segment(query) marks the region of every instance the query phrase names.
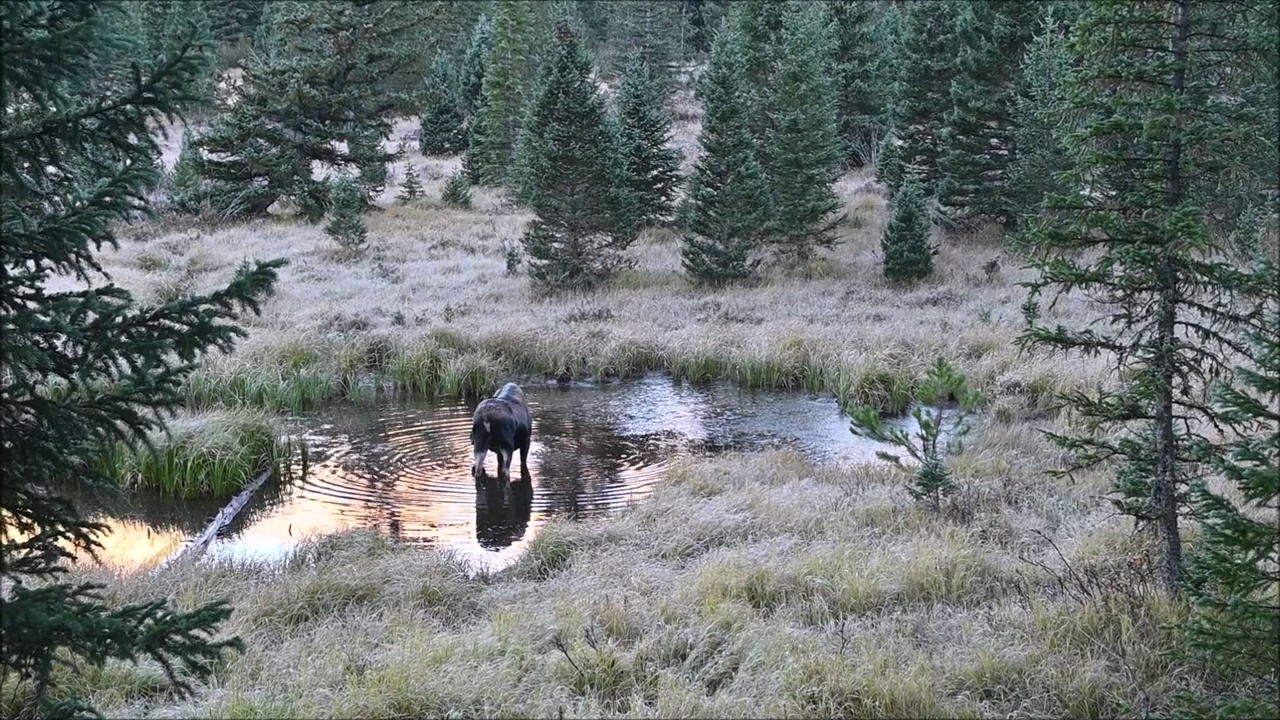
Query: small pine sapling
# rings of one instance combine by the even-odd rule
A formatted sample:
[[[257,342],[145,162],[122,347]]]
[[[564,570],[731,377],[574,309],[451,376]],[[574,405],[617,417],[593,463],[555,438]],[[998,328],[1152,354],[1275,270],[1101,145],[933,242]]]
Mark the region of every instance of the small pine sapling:
[[[914,177],[908,177],[894,195],[892,201],[892,215],[885,228],[881,243],[883,255],[883,274],[891,283],[913,283],[928,277],[932,272],[932,258],[938,250],[929,243],[930,226],[922,188]]]
[[[472,199],[471,194],[471,183],[465,171],[460,171],[450,176],[443,189],[441,200],[447,205],[464,208],[470,208]]]
[[[404,203],[419,199],[423,196],[423,189],[416,170],[411,164],[407,164],[405,171],[405,178],[397,199],[401,202]]]
[[[914,500],[926,502],[935,512],[940,511],[942,500],[957,489],[943,454],[957,454],[962,450],[961,441],[970,429],[966,420],[981,398],[968,385],[967,380],[944,359],[938,358],[930,368],[922,385],[916,395],[917,407],[911,412],[919,427],[913,435],[903,428],[886,424],[876,407],[858,406],[851,410],[851,432],[855,435],[900,448],[919,465],[906,490]],[[877,458],[902,467],[902,456],[877,450]]]
[[[878,147],[874,169],[875,178],[885,186],[891,194],[896,193],[902,181],[903,175],[903,163],[902,152],[896,135],[892,131],[885,134]]]
[[[349,178],[344,178],[333,183],[331,212],[329,221],[325,228],[326,234],[334,240],[340,247],[349,252],[360,252],[367,244],[367,231],[362,215],[365,199],[359,186]]]

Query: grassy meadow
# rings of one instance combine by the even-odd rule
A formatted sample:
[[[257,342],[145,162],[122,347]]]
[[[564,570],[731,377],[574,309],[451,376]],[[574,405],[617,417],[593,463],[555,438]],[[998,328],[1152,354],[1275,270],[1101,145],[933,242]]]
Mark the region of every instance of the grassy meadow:
[[[427,185],[427,200],[397,205],[389,187],[380,210],[366,217],[371,245],[363,257],[343,256],[318,226],[293,217],[215,226],[168,219],[124,230],[120,249],[101,258],[111,276],[146,302],[217,287],[244,258],[286,257],[279,288],[234,354],[209,358],[185,388],[191,424],[204,415],[259,421],[268,414],[381,391],[419,394],[487,392],[507,377],[539,382],[562,374],[603,381],[657,369],[692,380],[726,378],[754,388],[801,388],[895,412],[905,407],[929,363],[944,355],[984,393],[987,402],[963,453],[952,459],[961,492],[938,513],[910,501],[901,487],[906,473],[886,466],[821,467],[794,453],[732,455],[682,461],[653,495],[614,520],[548,525],[519,564],[495,576],[476,576],[446,555],[404,549],[365,532],[313,540],[282,567],[183,562],[131,577],[107,568],[78,568],[78,577],[106,581],[112,603],[167,596],[184,608],[228,596],[238,608],[226,628],[248,644],[188,701],[169,695],[158,668],[113,663],[66,677],[65,686],[113,717],[838,717],[1116,716],[1168,711],[1176,691],[1213,682],[1204,670],[1175,662],[1172,623],[1186,611],[1149,584],[1143,540],[1102,499],[1111,479],[1101,471],[1066,480],[1045,474],[1064,460],[1038,433],[1068,423],[1052,409],[1053,393],[1106,381],[1106,363],[1019,352],[1023,272],[998,237],[939,235],[935,276],[910,290],[888,286],[879,273],[879,238],[885,218],[885,194],[866,171],[846,175],[836,186],[848,212],[838,247],[804,274],[772,274],[760,286],[707,290],[691,287],[680,270],[678,238],[663,229],[644,233],[631,251],[639,263],[608,289],[591,295],[535,298],[523,276],[506,275],[505,254],[530,216],[494,190],[476,189],[472,208],[445,207],[435,199],[459,160],[409,155]],[[676,144],[696,154],[697,114],[680,113]],[[1049,314],[1077,324],[1093,314],[1086,300],[1075,297]],[[391,142],[403,141],[416,124],[404,121]]]

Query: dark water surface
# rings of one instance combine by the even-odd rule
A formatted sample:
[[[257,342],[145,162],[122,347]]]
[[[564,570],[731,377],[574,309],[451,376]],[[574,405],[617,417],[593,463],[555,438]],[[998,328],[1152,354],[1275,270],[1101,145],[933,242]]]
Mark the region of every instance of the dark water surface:
[[[305,474],[297,460],[290,480],[268,483],[208,550],[206,557],[266,560],[281,558],[301,539],[349,528],[374,528],[403,542],[449,548],[479,567],[496,569],[513,561],[550,517],[587,518],[615,512],[649,495],[673,459],[687,454],[791,446],[828,462],[868,462],[880,445],[853,435],[834,401],[796,393],[742,391],[731,384],[689,385],[658,374],[638,380],[601,386],[525,387],[534,420],[528,476],[507,492],[495,481],[496,458],[492,452],[485,462],[489,481],[481,485],[471,478],[470,418],[475,402],[407,403],[336,407],[287,419],[288,432],[305,440],[310,450]],[[107,559],[135,566],[151,564],[185,543],[217,512],[216,504],[169,502],[137,503],[127,509],[105,508],[117,530],[107,541]],[[513,462],[513,479],[518,477],[519,456]]]

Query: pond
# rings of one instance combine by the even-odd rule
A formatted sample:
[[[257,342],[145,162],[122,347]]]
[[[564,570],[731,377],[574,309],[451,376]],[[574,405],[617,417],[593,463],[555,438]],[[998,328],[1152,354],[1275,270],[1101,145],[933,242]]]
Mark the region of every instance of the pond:
[[[677,456],[792,446],[825,462],[870,462],[881,445],[853,435],[835,401],[798,393],[745,391],[727,383],[693,385],[655,374],[638,380],[595,386],[525,386],[534,421],[528,476],[507,491],[495,481],[496,459],[491,452],[485,464],[489,480],[478,484],[471,476],[470,419],[476,401],[424,402],[335,407],[285,419],[288,432],[305,440],[309,449],[305,472],[297,459],[289,480],[269,481],[208,547],[205,557],[267,561],[282,558],[302,539],[350,528],[373,528],[405,543],[448,548],[479,568],[498,569],[514,561],[550,517],[587,518],[614,513],[649,495]],[[135,566],[154,564],[196,535],[218,510],[217,504],[139,499],[125,507],[103,508],[109,524],[118,529],[106,540],[105,560]],[[519,458],[513,461],[513,479],[519,478]]]

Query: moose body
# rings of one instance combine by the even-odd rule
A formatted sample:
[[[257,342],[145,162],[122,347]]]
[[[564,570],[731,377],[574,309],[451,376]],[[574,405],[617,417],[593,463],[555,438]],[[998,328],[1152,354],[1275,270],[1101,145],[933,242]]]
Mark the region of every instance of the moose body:
[[[494,397],[483,400],[474,411],[471,439],[474,452],[473,476],[478,479],[484,475],[483,463],[488,452],[493,450],[498,456],[498,477],[500,481],[510,482],[510,466],[516,449],[520,450],[522,479],[527,472],[527,458],[531,437],[531,415],[522,390],[516,383],[506,383]]]

